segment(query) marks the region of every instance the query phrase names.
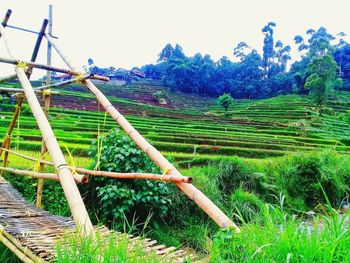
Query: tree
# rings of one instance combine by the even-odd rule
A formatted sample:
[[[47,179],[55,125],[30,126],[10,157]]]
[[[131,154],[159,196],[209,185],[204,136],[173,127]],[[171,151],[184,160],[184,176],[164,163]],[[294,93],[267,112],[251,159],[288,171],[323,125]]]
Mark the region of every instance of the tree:
[[[335,61],[331,55],[321,56],[313,59],[313,61],[309,64],[308,68],[311,75],[306,79],[305,88],[310,90],[311,94],[314,98],[321,114],[321,107],[327,99],[328,95],[333,91],[335,87],[342,85],[342,79],[337,77],[337,73],[338,67]]]
[[[274,34],[273,28],[277,25],[273,22],[269,22],[266,26],[263,27],[262,31],[265,35],[264,39],[263,52],[263,59],[262,64],[266,77],[267,75],[272,63],[272,61],[275,55],[274,49],[274,45],[273,32]]]
[[[218,98],[218,103],[224,108],[225,112],[225,116],[227,117],[228,113],[228,109],[234,102],[234,101],[230,94],[226,93],[225,93],[219,97]]]

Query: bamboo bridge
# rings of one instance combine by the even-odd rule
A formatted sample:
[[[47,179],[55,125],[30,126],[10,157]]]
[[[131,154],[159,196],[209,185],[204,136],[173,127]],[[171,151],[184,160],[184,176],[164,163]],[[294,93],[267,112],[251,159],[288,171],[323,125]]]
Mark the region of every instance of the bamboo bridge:
[[[192,183],[192,178],[183,176],[164,156],[141,135],[110,102],[90,79],[95,79],[103,81],[109,81],[107,77],[84,73],[72,64],[62,51],[52,36],[52,17],[49,13],[49,20],[45,19],[39,32],[8,25],[12,11],[8,10],[0,26],[0,40],[3,41],[8,57],[0,57],[0,62],[14,65],[14,74],[0,78],[0,82],[16,79],[22,88],[12,88],[0,87],[0,91],[10,93],[17,98],[17,106],[5,138],[0,148],[0,158],[4,154],[3,163],[0,167],[2,176],[6,172],[38,179],[36,206],[30,204],[6,181],[0,176],[0,235],[2,243],[10,249],[24,262],[52,261],[56,258],[55,243],[68,231],[74,232],[76,228],[80,229],[79,233],[84,237],[93,234],[96,229],[91,222],[84,203],[76,183],[85,183],[90,176],[103,176],[121,179],[136,179],[159,180],[174,184],[192,200],[221,227],[231,226],[238,234],[241,230],[210,200],[198,189]],[[74,82],[84,85],[96,98],[99,103],[141,150],[146,153],[155,164],[162,170],[164,174],[128,173],[117,173],[102,171],[93,171],[82,168],[69,167],[59,146],[48,119],[48,113],[50,105],[50,97],[58,93],[50,90]],[[26,100],[31,110],[42,135],[41,159],[37,160],[31,157],[21,155],[10,150],[12,132],[16,124],[24,100]],[[60,181],[73,219],[52,215],[41,208],[41,200],[43,183],[43,179]],[[30,61],[20,60],[15,58],[6,35],[6,26],[11,29],[20,30],[38,35]],[[196,256],[190,255],[180,249],[158,245],[156,241],[139,237],[127,236],[131,244],[137,244],[136,240],[142,240],[145,252],[153,252],[162,260],[166,262],[185,262],[189,257],[193,260]],[[47,75],[46,85],[34,88],[29,80],[33,69],[39,69],[67,74],[71,76],[70,80],[52,84],[50,80],[50,74]],[[8,154],[15,154],[33,161],[39,162],[40,166],[37,172],[14,169],[7,166]],[[39,64],[35,62],[43,38],[48,41],[48,51],[47,64]],[[51,66],[51,47],[55,50],[69,68],[67,69]],[[44,165],[55,167],[55,173],[44,173]],[[107,236],[112,233],[106,228],[97,228]],[[51,163],[43,159],[47,152],[52,161]],[[44,105],[40,105],[38,95],[43,95]]]

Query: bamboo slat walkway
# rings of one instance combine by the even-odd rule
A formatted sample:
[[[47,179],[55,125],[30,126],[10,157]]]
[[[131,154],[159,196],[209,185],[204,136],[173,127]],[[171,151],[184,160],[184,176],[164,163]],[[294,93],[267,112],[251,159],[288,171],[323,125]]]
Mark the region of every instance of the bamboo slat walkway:
[[[53,215],[46,211],[28,203],[21,195],[18,191],[13,188],[3,177],[0,177],[0,222],[1,232],[0,237],[2,242],[6,245],[4,239],[11,242],[21,252],[27,251],[25,255],[31,255],[23,262],[36,262],[55,261],[56,255],[56,248],[57,240],[63,237],[67,232],[75,230],[75,225],[72,219],[65,217]],[[129,246],[136,245],[136,241],[141,239],[145,252],[155,253],[159,258],[161,262],[186,262],[190,257],[192,262],[197,257],[183,250],[172,247],[167,247],[163,245],[158,245],[157,241],[133,236],[120,233],[120,235],[126,236],[130,242]],[[104,234],[108,235],[109,230],[104,227],[97,229]]]

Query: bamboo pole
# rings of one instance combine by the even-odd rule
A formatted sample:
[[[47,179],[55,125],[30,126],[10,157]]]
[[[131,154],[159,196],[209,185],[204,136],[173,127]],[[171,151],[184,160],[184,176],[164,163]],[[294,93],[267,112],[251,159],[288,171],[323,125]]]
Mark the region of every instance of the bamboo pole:
[[[36,172],[18,169],[8,167],[0,166],[0,170],[4,172],[7,172],[15,174],[24,176],[28,176],[32,178],[43,179],[47,180],[60,181],[59,177],[54,173],[48,173]],[[81,181],[76,181],[76,183],[82,183],[82,184],[86,183],[86,180],[79,180]],[[81,175],[82,178],[86,178],[88,176],[84,175]]]
[[[12,119],[7,132],[5,140],[4,140],[0,149],[0,156],[2,155],[3,151],[3,149],[1,148],[10,149],[11,140],[12,132],[14,128],[21,110],[24,98],[23,96],[19,96],[18,99],[17,105]],[[8,152],[5,152],[4,158],[3,161],[3,166],[5,166],[7,165],[8,157]],[[1,174],[2,177],[4,175],[4,171],[2,171]]]
[[[31,259],[31,258],[18,248],[8,239],[2,234],[3,230],[3,228],[4,227],[0,226],[0,239],[2,243],[18,257],[22,262],[27,263],[32,263],[36,262]]]
[[[90,80],[82,81],[88,89],[94,94],[97,100],[110,115],[123,129],[128,136],[167,174],[172,175],[181,176],[181,174],[160,152],[147,141],[142,136],[117,110],[106,97]],[[176,183],[177,186],[191,199],[200,207],[221,227],[232,226],[238,234],[241,230],[209,199],[198,189],[191,184],[181,183]],[[45,36],[65,62],[71,69],[76,70],[76,69],[51,37],[45,34]]]
[[[12,10],[8,9],[2,22],[2,26],[5,27],[6,27],[9,19],[12,13]],[[1,37],[1,33],[0,35]]]
[[[48,84],[43,86],[34,88],[34,91],[39,91],[51,88],[55,88],[63,86],[69,84],[82,81],[87,79],[90,78],[94,78],[94,75],[92,74],[84,74],[83,76],[60,82],[52,84]]]
[[[39,162],[44,164],[47,165],[55,167],[53,166],[55,165],[51,162],[44,160],[37,159],[33,157],[28,156],[8,149],[2,148],[0,148],[0,150],[7,152],[25,159],[30,160],[37,163]],[[75,181],[81,183],[88,183],[89,179],[86,175],[79,174],[75,172],[80,172],[74,168],[69,166],[69,167],[73,172],[74,170],[73,176]]]
[[[36,96],[23,68],[19,64],[15,68],[16,73],[25,93],[26,98],[41,132],[47,148],[54,164],[63,189],[69,205],[76,226],[82,228],[81,234],[84,235],[92,233],[93,227],[78,189],[71,172],[59,147],[57,140]],[[4,28],[0,24],[0,32],[7,49],[9,57],[13,58],[10,48],[4,35]]]
[[[74,70],[69,70],[43,64],[36,63],[31,61],[27,61],[17,60],[12,58],[8,58],[0,57],[0,62],[2,62],[8,64],[16,65],[20,62],[25,64],[28,68],[36,68],[44,70],[48,70],[75,76],[82,76],[82,73],[78,71]],[[108,81],[111,80],[107,77],[102,76],[98,75],[92,75],[92,78],[98,80],[104,81]]]
[[[115,172],[99,171],[89,170],[84,168],[74,167],[69,166],[70,169],[80,174],[95,176],[100,176],[112,178],[127,179],[140,179],[157,180],[169,182],[175,182],[192,183],[192,177],[180,176],[168,175],[164,175],[144,173],[119,173]],[[5,149],[1,148],[5,151],[25,159],[30,160],[34,162],[39,162],[46,165],[53,166],[53,163],[45,160],[36,159],[36,158],[19,153],[15,151]],[[87,183],[86,181],[82,183]]]
[[[0,87],[0,91],[2,91],[10,93],[16,93],[23,94],[24,92],[24,90],[23,89],[15,88],[10,88]],[[51,96],[52,95],[57,95],[61,94],[57,91],[52,91],[36,90],[34,89],[35,92],[41,94],[49,92]]]
[[[26,247],[25,247],[13,236],[4,230],[2,230],[2,235],[15,245],[17,248],[25,254],[32,260],[37,263],[39,263],[47,262],[42,259],[36,256],[31,250]]]
[[[25,176],[28,176],[32,178],[44,179],[48,180],[59,181],[57,174],[51,173],[42,173],[30,171],[23,170],[12,168],[1,166],[0,165],[0,170],[4,172],[8,172],[13,174]]]
[[[44,183],[43,179],[39,179],[37,185],[36,208],[37,207],[41,208],[42,193],[43,187],[43,183]],[[46,117],[47,119],[48,117],[49,110],[50,104],[50,95],[48,94],[44,94],[44,108],[43,110]],[[45,144],[45,143],[44,139],[42,142],[41,151],[41,159],[47,152],[47,148]],[[39,172],[42,173],[44,169],[44,164],[41,162],[40,161],[39,168]]]
[[[53,26],[53,7],[50,3],[49,8],[48,23],[49,21],[48,28],[48,33],[51,37],[52,36]],[[52,48],[50,43],[48,41],[47,44],[47,65],[51,66],[52,58]],[[51,83],[51,71],[47,71],[46,74],[46,85],[50,85]]]

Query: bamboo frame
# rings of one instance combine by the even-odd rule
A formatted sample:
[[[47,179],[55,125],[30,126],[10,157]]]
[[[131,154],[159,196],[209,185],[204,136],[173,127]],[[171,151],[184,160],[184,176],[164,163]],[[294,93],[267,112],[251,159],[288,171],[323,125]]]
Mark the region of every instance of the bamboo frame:
[[[69,205],[76,226],[81,228],[81,234],[84,235],[92,233],[93,227],[80,194],[71,172],[67,164],[50,125],[42,109],[23,68],[16,66],[15,69],[19,80],[23,88],[26,98],[41,132],[47,148],[54,164],[63,189]],[[0,25],[0,32],[8,53],[12,60],[13,56],[9,45],[4,35],[4,29],[2,25]],[[32,63],[27,65],[28,66],[33,65],[34,67],[36,63]],[[77,72],[79,76],[81,73]],[[16,61],[15,65],[17,65]]]
[[[180,172],[154,147],[125,119],[98,88],[89,80],[86,80],[82,82],[95,96],[97,100],[110,115],[122,128],[125,132],[135,143],[142,150],[167,174],[171,175],[182,176]],[[221,227],[232,226],[237,233],[241,232],[238,226],[234,224],[232,220],[227,217],[219,208],[198,189],[191,184],[181,183],[176,183],[177,186],[191,199],[200,207]],[[77,70],[72,64],[52,38],[49,35],[45,34],[46,39],[48,40],[70,69]]]
[[[31,68],[35,68],[44,70],[48,70],[66,74],[77,76],[81,76],[82,74],[81,72],[74,70],[69,70],[43,64],[35,63],[36,62],[27,61],[17,60],[13,58],[8,58],[0,57],[0,62],[2,62],[8,64],[17,65],[21,62],[25,64],[27,67]],[[97,75],[93,75],[93,78],[97,80],[105,81],[109,81],[109,78],[107,77]]]
[[[157,180],[169,182],[175,182],[192,183],[192,177],[181,176],[165,175],[154,174],[146,173],[122,173],[102,171],[96,171],[83,168],[69,166],[70,169],[80,174],[95,176],[100,176],[112,178],[125,179],[138,179]],[[0,147],[2,150],[10,153],[25,159],[35,162],[39,162],[46,165],[53,166],[53,163],[45,160],[41,160],[36,158],[19,153],[15,151],[9,150]]]

